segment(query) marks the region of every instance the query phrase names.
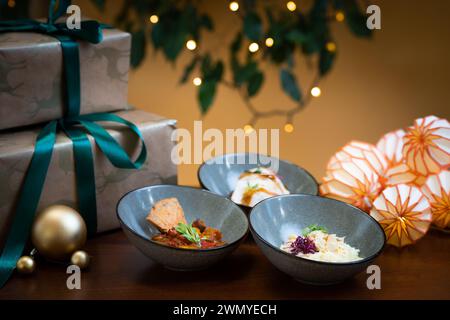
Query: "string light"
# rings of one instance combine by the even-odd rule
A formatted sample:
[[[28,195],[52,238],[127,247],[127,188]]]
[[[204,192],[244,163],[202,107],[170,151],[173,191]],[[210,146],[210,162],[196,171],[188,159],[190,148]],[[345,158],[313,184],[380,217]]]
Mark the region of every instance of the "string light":
[[[155,15],[151,15],[149,19],[149,21],[153,24],[154,24],[158,23],[159,19],[159,18],[158,16],[154,14]]]
[[[330,42],[327,43],[326,46],[327,51],[331,52],[335,52],[336,50],[336,45],[335,43],[330,41]]]
[[[249,134],[253,132],[254,130],[253,126],[249,124],[248,124],[244,126],[244,130],[245,134]]]
[[[339,10],[338,12],[337,10],[335,17],[336,21],[341,22],[343,22],[345,20],[345,16],[343,12]]]
[[[321,94],[321,90],[318,86],[314,86],[311,90],[311,95],[314,97],[319,97]]]
[[[287,133],[292,133],[294,130],[294,125],[290,123],[286,123],[284,127],[284,131]]]
[[[230,2],[229,7],[230,10],[234,12],[238,11],[239,7],[239,3],[235,1],[231,1],[233,2]]]
[[[274,43],[274,39],[270,37],[265,40],[265,45],[268,47],[272,47]]]
[[[15,0],[8,0],[8,4],[7,2],[8,7],[12,8],[15,7],[16,3]]]
[[[295,2],[293,1],[288,1],[286,5],[288,10],[292,12],[296,10],[297,7]]]
[[[195,77],[193,80],[193,84],[196,86],[200,86],[202,83],[202,79],[199,77]]]
[[[195,50],[197,46],[196,41],[192,40],[188,40],[186,43],[187,50],[188,49],[192,51]]]
[[[248,49],[249,49],[250,52],[253,53],[257,52],[259,49],[259,45],[255,42],[254,42],[250,44]]]

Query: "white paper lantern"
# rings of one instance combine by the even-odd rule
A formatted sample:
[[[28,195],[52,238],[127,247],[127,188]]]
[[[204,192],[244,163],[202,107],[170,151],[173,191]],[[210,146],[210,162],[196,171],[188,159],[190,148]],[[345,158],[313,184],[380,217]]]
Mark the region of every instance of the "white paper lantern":
[[[428,230],[432,220],[432,216],[429,201],[419,188],[411,185],[400,184],[384,189],[381,194],[374,200],[370,215],[381,224],[385,232],[388,243],[398,247],[402,247],[413,243],[424,236]]]
[[[386,134],[380,139],[376,145],[377,149],[386,157],[389,167],[392,167],[403,162],[403,156],[402,152],[403,146],[403,139],[405,132],[400,129]]]
[[[438,173],[442,170],[450,168],[450,123],[445,119],[441,119],[434,116],[417,119],[414,123],[406,132],[404,139],[403,155],[408,166],[419,175],[426,176]]]
[[[437,175],[433,175],[429,177],[426,182],[422,188],[423,193],[427,196],[431,206],[431,210],[433,217],[433,224],[441,228],[445,229],[450,227],[450,171],[445,170]]]
[[[374,199],[380,192],[382,187],[379,181],[379,176],[373,170],[367,161],[359,159],[351,159],[343,161],[337,161],[333,164],[333,168],[327,169],[327,174],[320,188],[320,195],[346,202],[355,206],[366,212],[369,212]]]

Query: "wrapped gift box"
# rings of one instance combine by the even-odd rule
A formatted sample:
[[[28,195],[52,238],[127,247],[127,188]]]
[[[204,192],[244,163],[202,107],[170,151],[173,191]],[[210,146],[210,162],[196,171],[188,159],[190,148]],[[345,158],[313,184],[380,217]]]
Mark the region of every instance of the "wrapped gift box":
[[[64,115],[64,80],[62,76],[63,64],[63,58],[59,41],[53,37],[38,33],[12,32],[0,34],[0,130],[44,122],[60,118]],[[127,106],[128,77],[131,41],[131,34],[114,29],[104,29],[103,34],[103,41],[95,45],[80,41],[79,49],[80,59],[81,105],[80,114],[84,114],[122,110]]]
[[[177,184],[177,171],[176,166],[171,160],[171,154],[174,144],[170,138],[177,122],[138,110],[116,112],[116,114],[137,125],[143,136],[148,152],[147,160],[139,170],[133,169],[119,169],[113,166],[95,144],[94,139],[90,137],[94,158],[97,204],[97,217],[98,233],[120,227],[116,216],[116,206],[118,201],[123,195],[132,190],[141,187],[154,184]],[[2,248],[11,224],[21,187],[34,150],[35,140],[39,132],[38,128],[0,134],[0,248]],[[39,205],[38,211],[52,204],[65,204],[77,209],[76,184],[73,156],[72,143],[70,139],[62,133],[58,133],[49,169]],[[103,126],[125,149],[135,159],[140,150],[140,144],[134,135],[124,126],[104,122]]]

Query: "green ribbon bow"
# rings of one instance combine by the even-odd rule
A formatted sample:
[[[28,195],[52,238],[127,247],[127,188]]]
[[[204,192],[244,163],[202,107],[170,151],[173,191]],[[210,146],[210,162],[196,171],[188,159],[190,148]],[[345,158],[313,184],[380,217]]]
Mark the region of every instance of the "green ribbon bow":
[[[65,23],[54,22],[64,14],[71,2],[70,0],[60,0],[56,11],[56,0],[51,0],[49,8],[49,15],[46,23],[33,20],[0,21],[0,32],[39,32],[55,37],[61,42],[66,90],[65,101],[67,108],[66,116],[61,119],[51,121],[42,129],[37,137],[34,152],[23,185],[10,230],[0,258],[0,289],[6,283],[15,268],[16,264],[22,253],[29,235],[40,198],[50,162],[58,130],[62,130],[73,142],[73,148],[79,208],[80,213],[86,222],[89,235],[95,234],[97,227],[96,194],[93,156],[87,132],[93,137],[97,145],[115,167],[129,169],[139,169],[146,160],[147,153],[143,138],[138,128],[132,123],[114,114],[102,113],[86,115],[79,115],[80,109],[80,76],[78,43],[74,39],[97,43],[102,41],[102,25],[95,21],[82,21],[80,30],[69,30]],[[124,150],[106,130],[97,123],[105,121],[122,124],[128,127],[141,141],[141,151],[134,163]]]

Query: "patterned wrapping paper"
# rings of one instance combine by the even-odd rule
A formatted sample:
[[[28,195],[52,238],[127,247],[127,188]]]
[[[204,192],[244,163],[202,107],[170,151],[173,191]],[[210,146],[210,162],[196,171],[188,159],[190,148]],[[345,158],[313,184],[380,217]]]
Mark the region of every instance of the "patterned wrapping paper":
[[[154,184],[177,184],[177,167],[171,160],[171,152],[175,143],[170,139],[177,121],[167,119],[139,110],[121,111],[116,114],[137,125],[143,136],[147,147],[148,155],[146,163],[139,170],[115,168],[98,148],[90,137],[94,157],[95,177],[96,183],[98,232],[119,228],[119,223],[116,217],[116,206],[118,201],[123,195],[132,190],[141,187]],[[0,248],[3,247],[14,213],[15,208],[25,175],[33,153],[36,136],[40,132],[39,127],[33,129],[0,134]],[[52,158],[39,205],[38,211],[52,204],[65,204],[77,209],[76,184],[74,168],[72,144],[69,138],[62,133],[58,134]],[[139,144],[135,136],[122,125],[105,123],[103,125],[110,133],[135,159],[139,151]]]
[[[64,115],[63,76],[62,78],[63,59],[60,43],[56,38],[37,33],[12,32],[0,34],[0,130],[44,122],[60,118]],[[114,29],[104,29],[103,34],[103,41],[96,45],[80,42],[80,59],[81,105],[80,114],[84,114],[122,110],[127,106],[128,79],[131,39],[131,34]]]

